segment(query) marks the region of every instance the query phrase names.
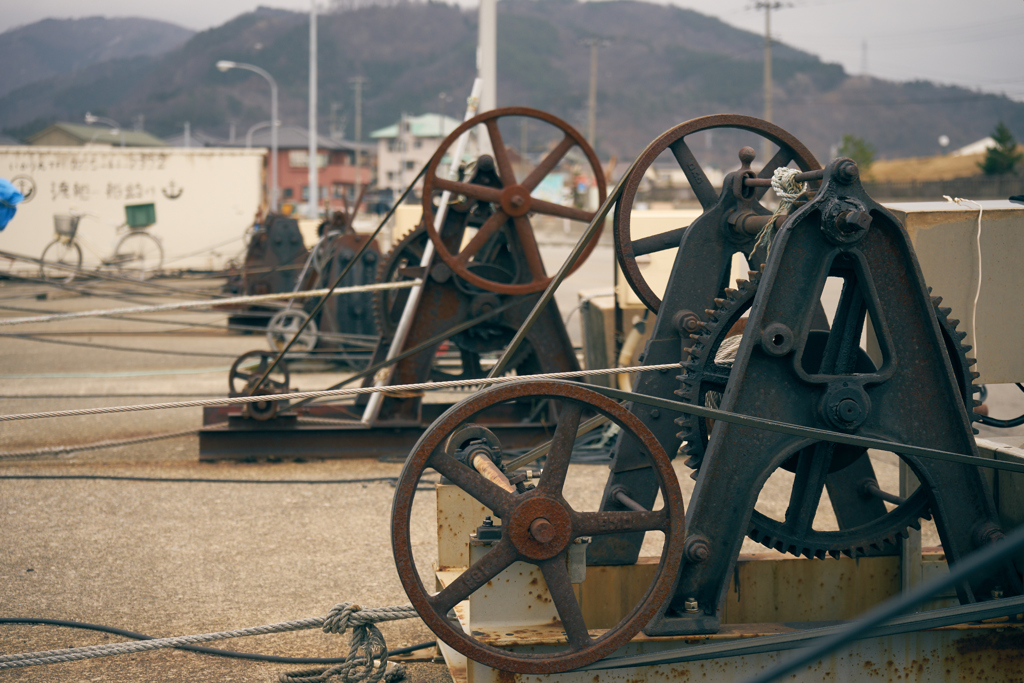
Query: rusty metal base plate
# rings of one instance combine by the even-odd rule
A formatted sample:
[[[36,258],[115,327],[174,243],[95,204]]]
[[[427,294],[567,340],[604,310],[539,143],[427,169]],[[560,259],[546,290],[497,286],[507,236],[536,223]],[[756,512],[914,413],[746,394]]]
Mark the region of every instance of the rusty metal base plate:
[[[371,425],[365,424],[342,409],[329,406],[302,407],[297,415],[285,413],[271,420],[262,421],[242,417],[237,407],[204,407],[203,427],[199,433],[199,460],[204,462],[222,460],[300,460],[377,458],[389,456],[406,457],[418,438],[433,421],[451,406],[447,404],[424,404],[420,421],[381,421]],[[497,415],[494,423],[484,425],[498,436],[504,446],[510,449],[533,447],[549,437],[554,426],[520,421],[526,416],[511,414]]]

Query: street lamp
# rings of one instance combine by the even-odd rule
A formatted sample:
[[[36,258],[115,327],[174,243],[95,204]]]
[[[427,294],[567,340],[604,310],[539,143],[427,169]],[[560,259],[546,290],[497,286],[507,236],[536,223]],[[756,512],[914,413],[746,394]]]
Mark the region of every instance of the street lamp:
[[[235,68],[251,71],[260,75],[266,79],[270,85],[271,91],[271,182],[270,203],[271,211],[276,213],[278,209],[278,137],[277,130],[279,125],[278,116],[278,88],[275,79],[267,72],[261,68],[254,65],[224,60],[216,62],[216,68],[222,72]]]
[[[112,135],[120,135],[121,148],[125,148],[125,139],[123,130],[120,125],[114,120],[109,118],[97,116],[87,112],[85,115],[84,119],[87,124],[103,123],[110,126]]]
[[[264,121],[251,126],[247,131],[245,137],[245,145],[246,149],[252,148],[252,138],[255,132],[264,128],[267,128],[271,126],[273,122],[269,121]]]

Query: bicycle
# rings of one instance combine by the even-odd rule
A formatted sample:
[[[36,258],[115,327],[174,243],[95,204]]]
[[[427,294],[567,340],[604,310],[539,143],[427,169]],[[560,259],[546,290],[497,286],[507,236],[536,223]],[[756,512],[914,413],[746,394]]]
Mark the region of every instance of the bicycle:
[[[155,210],[152,204],[125,206],[126,222],[116,228],[118,232],[128,231],[117,243],[111,256],[101,259],[101,267],[114,267],[124,276],[143,281],[162,267],[164,253],[159,239],[148,232],[147,228],[155,223]],[[90,214],[72,212],[68,214],[54,214],[55,237],[44,250],[41,257],[40,272],[41,279],[66,283],[70,282],[81,272],[82,250],[76,238],[79,224],[83,217],[99,218]]]

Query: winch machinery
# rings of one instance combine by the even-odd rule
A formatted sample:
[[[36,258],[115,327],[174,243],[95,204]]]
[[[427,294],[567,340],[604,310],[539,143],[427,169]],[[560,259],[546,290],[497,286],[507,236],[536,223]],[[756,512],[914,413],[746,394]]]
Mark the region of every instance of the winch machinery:
[[[900,553],[901,541],[926,518],[934,519],[949,567],[1004,536],[989,485],[976,465],[922,457],[900,450],[925,448],[977,457],[971,424],[977,389],[963,334],[927,286],[906,231],[894,216],[864,192],[856,163],[841,157],[822,167],[804,145],[776,125],[744,115],[701,117],[673,128],[651,143],[623,178],[614,211],[614,246],[623,278],[656,319],[641,363],[662,369],[637,373],[632,401],[616,402],[615,391],[575,383],[525,378],[478,392],[448,410],[424,432],[409,456],[397,486],[392,519],[393,546],[400,579],[424,621],[448,647],[482,666],[525,674],[551,674],[587,665],[643,636],[699,637],[720,631],[726,588],[738,578],[737,559],[746,536],[780,553],[819,559],[883,557]],[[522,237],[529,207],[498,154],[497,164],[479,163],[473,183],[428,182],[424,194],[426,215],[434,189],[448,189],[490,206],[467,250],[430,230],[440,257],[425,275],[459,279],[494,293],[494,278],[467,266],[462,254],[479,254],[502,229]],[[634,240],[630,227],[638,190],[651,165],[665,153],[672,154],[704,212],[688,226]],[[469,527],[439,532],[436,593],[425,581],[409,539],[418,488],[427,469],[442,475],[438,501],[439,530],[445,504],[479,515]],[[603,423],[619,431],[600,504],[581,508],[568,473],[575,438]],[[736,148],[734,169],[716,189],[693,151],[699,135],[737,130],[768,140],[778,150],[758,169],[753,144]],[[547,417],[548,445],[521,456],[479,425],[489,412],[525,405]],[[635,599],[612,623],[604,623],[580,576],[618,567],[643,577],[639,587],[621,588]],[[956,585],[957,599],[965,605],[1021,594],[1021,568],[1006,560]],[[846,436],[884,442],[921,484],[903,496],[880,490],[871,454]],[[760,489],[777,470],[791,472],[789,500],[784,515],[755,510]],[[666,288],[660,292],[648,282],[638,258],[676,249]],[[492,604],[505,589],[521,611],[536,607],[534,640]],[[783,176],[802,188],[784,212],[765,205],[766,192]],[[529,279],[515,291],[538,292],[548,281],[530,258],[530,240],[522,240]],[[686,508],[672,460],[682,458],[696,482]],[[814,524],[825,491],[839,528],[825,531]],[[686,412],[685,405],[717,408],[734,417],[711,420]],[[826,311],[821,294],[829,281],[839,286],[838,306]],[[731,275],[735,255],[742,255],[750,272],[733,286]],[[543,451],[547,459],[539,473],[523,469]],[[653,559],[640,558],[656,535]],[[660,408],[640,397],[662,399]]]

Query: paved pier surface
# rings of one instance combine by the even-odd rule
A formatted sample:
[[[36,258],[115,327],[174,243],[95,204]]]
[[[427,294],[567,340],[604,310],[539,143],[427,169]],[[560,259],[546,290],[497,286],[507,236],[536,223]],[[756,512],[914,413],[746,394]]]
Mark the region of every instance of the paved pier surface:
[[[0,476],[31,475],[36,479],[0,479],[3,551],[0,555],[0,617],[54,618],[103,624],[161,637],[234,629],[324,615],[339,601],[370,607],[407,604],[391,556],[389,516],[399,464],[369,460],[302,462],[244,463],[198,463],[198,439],[193,435],[165,441],[34,458],[0,459]],[[0,334],[48,334],[50,340],[123,347],[116,350],[48,343],[9,336],[0,339],[0,414],[165,401],[226,394],[227,368],[239,353],[267,347],[262,336],[229,335],[218,329],[185,325],[223,322],[224,314],[193,312],[158,315],[174,324],[97,319],[0,328]],[[306,666],[251,662],[169,650],[9,671],[6,680],[57,681],[274,681],[281,672]],[[83,443],[199,427],[200,408],[0,423],[0,451]],[[0,281],[0,317],[28,315],[30,310],[65,311],[170,301],[174,298],[145,296],[142,289],[87,284],[91,296]],[[347,638],[309,631],[225,641],[210,646],[287,656],[338,657],[347,653]],[[6,654],[120,641],[119,636],[48,626],[0,625],[0,652]],[[412,541],[420,558],[435,556],[434,494],[422,492]],[[570,499],[599,497],[607,472],[603,466],[572,466]],[[419,619],[381,625],[390,648],[434,639]],[[578,289],[605,286],[611,250],[601,248],[576,281]],[[992,388],[992,413],[1002,417],[1024,411],[1023,395],[1013,386]],[[334,483],[202,483],[108,480],[92,476],[311,481]],[[409,680],[450,681],[444,665],[422,662],[412,665]],[[337,373],[295,373],[292,384],[304,389],[324,388],[338,379]],[[785,509],[785,482],[770,484],[763,505]],[[880,471],[881,487],[894,491],[895,466]],[[170,281],[175,286],[208,290],[219,283]],[[685,493],[693,487],[688,471],[676,463]],[[822,524],[833,523],[823,501]],[[572,302],[574,290],[560,297]],[[354,483],[339,480],[384,479]]]

